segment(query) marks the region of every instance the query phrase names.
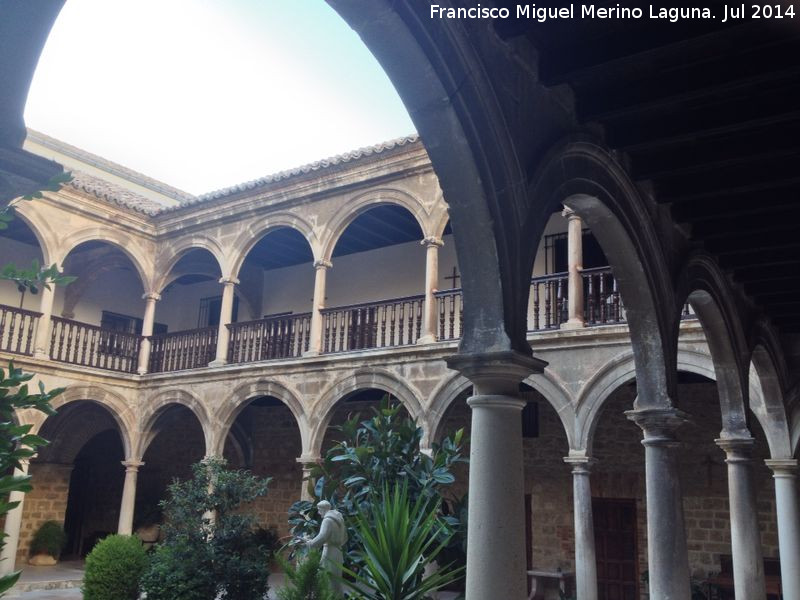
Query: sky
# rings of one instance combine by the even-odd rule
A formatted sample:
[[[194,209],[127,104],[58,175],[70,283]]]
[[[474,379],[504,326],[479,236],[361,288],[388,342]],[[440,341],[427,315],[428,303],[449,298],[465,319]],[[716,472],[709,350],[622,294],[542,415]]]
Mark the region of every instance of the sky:
[[[364,146],[412,133],[415,129],[388,78],[361,40],[323,0],[67,0],[46,44],[30,89],[25,115],[29,127],[194,194],[205,193]]]

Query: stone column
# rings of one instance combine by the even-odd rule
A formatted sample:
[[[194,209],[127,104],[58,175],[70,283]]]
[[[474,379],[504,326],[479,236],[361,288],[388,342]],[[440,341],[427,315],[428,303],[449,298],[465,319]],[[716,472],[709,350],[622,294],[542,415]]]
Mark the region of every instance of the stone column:
[[[143,375],[148,372],[151,347],[150,335],[152,337],[155,314],[156,302],[162,298],[159,294],[150,292],[143,295],[142,297],[145,301],[145,308],[143,317],[141,334],[143,338],[141,342],[138,360],[137,374]]]
[[[55,293],[55,286],[52,284],[41,289],[40,307],[39,311],[41,315],[38,320],[36,330],[34,342],[34,358],[49,360],[51,318]]]
[[[587,456],[569,456],[564,458],[565,463],[572,465],[573,483],[575,549],[576,589],[576,597],[582,600],[597,600],[598,596],[597,583],[596,560],[591,491],[590,482],[590,472],[595,460]]]
[[[568,219],[568,320],[560,325],[562,329],[576,329],[585,327],[584,314],[584,303],[582,271],[583,267],[582,236],[582,219],[569,208],[565,207],[561,215]]]
[[[727,456],[731,533],[731,544],[735,594],[736,598],[766,598],[764,571],[757,508],[753,483],[751,454],[754,441],[751,437],[741,438],[716,439],[717,445],[724,450]]]
[[[779,538],[779,551],[781,566],[782,591],[784,600],[800,600],[800,536],[800,511],[798,507],[798,492],[797,483],[798,461],[794,459],[771,459],[764,461],[772,471],[775,482],[778,534]]]
[[[447,359],[448,366],[459,371],[473,383],[474,395],[467,401],[472,411],[469,489],[467,565],[466,578],[466,600],[486,600],[497,597],[506,600],[523,600],[527,596],[525,537],[523,457],[522,446],[521,412],[525,402],[519,398],[519,383],[531,373],[543,371],[546,363],[532,357],[509,351],[472,355],[458,355]]]
[[[133,532],[133,524],[135,508],[136,487],[139,468],[145,464],[143,462],[133,459],[120,462],[125,468],[125,477],[122,496],[118,526],[118,534],[123,535],[131,535]]]
[[[644,433],[646,480],[646,494],[648,549],[649,593],[652,600],[691,600],[690,579],[682,497],[677,461],[677,449],[679,445],[675,436],[676,429],[686,421],[686,414],[672,408],[652,409],[639,409],[627,412],[627,417],[641,427]]]
[[[432,343],[437,341],[437,308],[436,299],[434,295],[438,282],[438,254],[439,248],[443,246],[443,241],[436,237],[427,237],[420,242],[426,247],[425,297],[424,303],[423,334],[416,342],[420,344]]]
[[[209,365],[213,367],[225,365],[227,361],[228,348],[230,336],[228,326],[231,323],[233,310],[235,285],[239,283],[238,279],[231,277],[222,277],[219,281],[223,286],[218,333],[216,357]]]
[[[5,543],[0,554],[0,576],[7,575],[15,570],[16,557],[18,549],[25,493],[18,491],[14,491],[9,494],[8,503],[18,502],[17,506],[9,511],[6,515],[4,527]],[[24,459],[20,461],[20,468],[15,468],[13,473],[15,477],[20,477],[28,475],[29,459]]]
[[[312,470],[319,459],[309,458],[304,456],[296,459],[302,466],[301,492],[300,496],[300,500],[305,501],[313,501],[314,499],[313,495],[308,491],[309,485],[309,480]]]
[[[332,267],[332,262],[321,259],[314,262],[315,276],[315,281],[310,329],[309,350],[303,355],[308,356],[316,356],[323,352],[323,323],[321,311],[325,306],[326,284],[326,280],[327,270]]]

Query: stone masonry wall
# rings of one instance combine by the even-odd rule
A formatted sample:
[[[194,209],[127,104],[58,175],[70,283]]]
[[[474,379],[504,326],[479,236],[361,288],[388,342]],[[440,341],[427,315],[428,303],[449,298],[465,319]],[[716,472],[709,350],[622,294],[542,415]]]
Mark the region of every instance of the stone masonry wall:
[[[27,560],[31,541],[34,534],[45,521],[53,520],[63,524],[67,505],[70,476],[73,466],[51,463],[39,463],[34,460],[30,464],[29,473],[32,477],[33,490],[26,495],[23,507],[22,522],[17,557],[17,565],[20,566]]]

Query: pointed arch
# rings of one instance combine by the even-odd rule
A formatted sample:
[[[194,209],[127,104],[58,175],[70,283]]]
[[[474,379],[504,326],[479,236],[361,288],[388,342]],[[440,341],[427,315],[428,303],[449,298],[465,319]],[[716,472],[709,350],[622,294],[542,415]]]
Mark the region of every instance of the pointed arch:
[[[223,276],[237,277],[247,256],[256,244],[273,231],[282,228],[288,228],[300,233],[310,247],[314,260],[319,259],[321,252],[318,237],[310,223],[298,215],[286,212],[282,213],[270,214],[265,221],[255,220],[250,222],[245,229],[236,239],[228,250],[229,273],[223,273]]]

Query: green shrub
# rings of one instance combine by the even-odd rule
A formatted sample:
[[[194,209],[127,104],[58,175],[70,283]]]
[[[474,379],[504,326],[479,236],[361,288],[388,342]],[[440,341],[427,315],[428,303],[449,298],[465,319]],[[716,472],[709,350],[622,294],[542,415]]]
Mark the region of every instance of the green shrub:
[[[134,536],[110,535],[99,542],[88,555],[86,559],[83,587],[84,600],[137,600],[139,596],[139,580],[147,565],[147,556],[140,540]]]
[[[190,562],[197,559],[198,551],[182,545],[158,545],[152,555],[150,563],[141,580],[141,589],[146,592],[147,600],[208,600],[216,597],[217,584],[210,561],[205,559],[202,563]]]
[[[300,560],[296,567],[279,557],[278,559],[284,570],[286,578],[284,587],[278,590],[277,594],[278,600],[337,600],[338,596],[332,591],[328,573],[320,565],[321,553],[317,551],[310,551],[304,559]]]
[[[43,523],[35,534],[31,543],[30,550],[31,557],[38,554],[46,554],[58,559],[66,542],[66,535],[61,524],[55,521],[50,520]]]

